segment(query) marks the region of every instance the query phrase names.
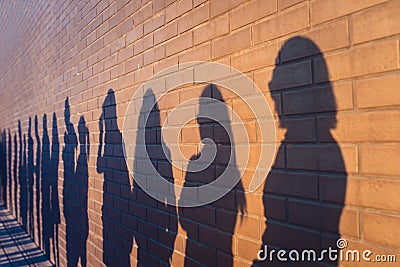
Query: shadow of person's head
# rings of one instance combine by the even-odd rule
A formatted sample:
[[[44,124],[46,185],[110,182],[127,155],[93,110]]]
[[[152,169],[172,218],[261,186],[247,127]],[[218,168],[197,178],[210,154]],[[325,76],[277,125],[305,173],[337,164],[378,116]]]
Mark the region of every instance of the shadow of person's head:
[[[116,121],[117,115],[116,104],[116,100],[114,90],[110,89],[109,89],[107,93],[107,95],[103,103],[102,108],[102,119],[104,119],[105,126],[105,130],[108,131],[118,130],[118,129]]]
[[[276,65],[273,71],[273,76],[268,85],[273,99],[275,103],[275,110],[279,113],[279,126],[290,131],[296,131],[296,125],[282,118],[288,115],[307,114],[323,112],[330,112],[336,114],[337,106],[335,97],[329,79],[329,74],[327,65],[323,55],[319,47],[311,40],[305,37],[296,36],[287,40],[282,46],[275,61]],[[336,129],[336,115],[335,118],[331,120],[326,130]],[[301,58],[301,62],[292,63],[293,59],[297,60]],[[283,93],[273,93],[281,89]],[[316,79],[316,71],[318,71],[318,79]],[[315,65],[318,60],[318,66]]]
[[[37,140],[39,137],[39,120],[37,115],[36,114],[34,120],[35,120],[34,124],[35,122],[35,133]]]
[[[65,100],[64,115],[64,120],[66,125],[69,125],[70,123],[70,106],[68,96]]]
[[[53,143],[58,143],[58,134],[57,117],[55,111],[53,114],[52,127],[52,131]]]
[[[47,127],[47,114],[44,114],[42,118],[43,129],[43,133],[44,137],[46,132],[46,135],[48,130]]]
[[[161,117],[159,106],[157,100],[156,102],[156,97],[152,88],[148,88],[145,93],[142,101],[142,105],[140,110],[139,119],[138,129],[143,130],[144,127],[144,133],[146,148],[147,150],[154,149],[155,145],[161,146],[162,140],[161,130],[162,126]]]
[[[221,90],[214,84],[209,84],[204,88],[200,97],[199,104],[198,114],[196,119],[199,127],[200,136],[201,140],[207,139],[211,139],[216,144],[224,144],[228,145],[233,144],[233,136],[231,131],[230,122],[229,112],[225,102],[222,95]],[[217,137],[214,135],[214,131],[218,133]]]

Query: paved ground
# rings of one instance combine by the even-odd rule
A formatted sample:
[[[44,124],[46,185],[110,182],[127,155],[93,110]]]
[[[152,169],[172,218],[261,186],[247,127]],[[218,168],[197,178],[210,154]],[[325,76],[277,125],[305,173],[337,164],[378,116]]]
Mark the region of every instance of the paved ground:
[[[48,260],[44,254],[31,239],[17,222],[7,211],[4,206],[0,206],[0,266],[38,266],[42,267],[53,266]]]

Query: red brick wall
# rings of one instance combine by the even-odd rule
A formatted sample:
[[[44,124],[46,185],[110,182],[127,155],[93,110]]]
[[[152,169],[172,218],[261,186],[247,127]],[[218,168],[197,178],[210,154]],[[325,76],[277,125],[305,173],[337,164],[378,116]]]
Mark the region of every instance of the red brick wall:
[[[400,200],[399,196],[400,114],[400,47],[400,2],[383,0],[344,1],[340,0],[232,0],[42,1],[27,1],[0,2],[0,127],[2,131],[2,179],[8,208],[53,260],[63,266],[70,262],[87,260],[89,266],[99,266],[105,263],[112,266],[143,264],[149,266],[173,265],[252,266],[263,243],[275,248],[314,248],[318,250],[334,245],[338,237],[346,238],[349,249],[370,249],[375,254],[397,254],[400,261]],[[126,109],[133,94],[146,79],[167,67],[198,60],[219,62],[243,71],[262,90],[274,113],[277,127],[277,150],[272,169],[263,185],[255,192],[249,193],[249,177],[257,164],[260,140],[258,124],[244,102],[225,88],[196,83],[178,87],[160,100],[152,124],[148,126],[148,150],[158,171],[178,184],[188,183],[190,179],[215,179],[224,165],[224,161],[217,161],[196,178],[170,166],[163,155],[158,154],[161,142],[160,126],[174,107],[188,99],[200,97],[202,93],[215,98],[221,93],[224,102],[236,111],[245,123],[251,145],[250,161],[238,186],[220,200],[202,207],[177,209],[152,199],[136,185],[130,190],[131,179],[123,157],[121,132]],[[181,151],[189,159],[199,153],[200,127],[194,119],[183,128],[180,138]],[[222,159],[229,144],[218,125],[210,123],[203,130],[222,144],[218,152]],[[380,263],[341,262],[332,266],[384,266]],[[396,262],[383,265],[396,267]]]

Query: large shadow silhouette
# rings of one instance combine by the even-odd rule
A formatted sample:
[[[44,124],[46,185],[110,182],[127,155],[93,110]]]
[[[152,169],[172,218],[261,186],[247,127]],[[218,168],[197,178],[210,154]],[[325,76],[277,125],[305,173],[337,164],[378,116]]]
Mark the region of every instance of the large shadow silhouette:
[[[52,131],[52,141],[50,147],[50,139],[47,127],[47,115],[43,115],[43,134],[42,143],[41,186],[42,208],[41,207],[42,229],[42,239],[44,251],[57,266],[59,266],[58,234],[58,229],[60,222],[60,214],[58,190],[58,177],[59,155],[59,146],[57,122],[56,113],[53,114]]]
[[[163,143],[161,122],[160,117],[160,111],[157,103],[155,103],[155,97],[152,90],[148,89],[145,94],[139,116],[138,129],[144,130],[145,142],[145,151],[139,145],[139,139],[135,140],[137,145],[134,157],[134,192],[137,198],[137,203],[146,209],[144,210],[137,207],[134,211],[138,226],[135,235],[135,240],[138,246],[137,259],[139,266],[170,266],[177,232],[178,223],[176,206],[167,205],[167,197],[175,198],[174,192],[169,192],[167,196],[160,193],[160,197],[165,200],[161,202],[154,199],[143,190],[136,181],[137,175],[146,175],[146,171],[140,168],[144,165],[140,164],[146,153],[154,168],[162,178],[166,179],[173,183],[174,181],[171,162],[167,161],[170,153],[167,147],[165,152],[162,147]],[[158,179],[159,176],[150,178]],[[145,120],[148,114],[148,120]],[[148,107],[152,107],[151,111]]]
[[[104,174],[103,193],[102,219],[103,229],[103,262],[108,266],[130,266],[130,255],[133,244],[133,229],[134,225],[127,225],[132,220],[129,216],[129,199],[132,199],[128,171],[124,157],[122,135],[118,127],[117,120],[116,103],[114,91],[110,89],[102,106],[102,113],[99,119],[99,127],[100,131],[98,152],[97,159],[97,172]]]
[[[80,149],[80,153],[77,162],[75,162],[78,145],[78,139],[73,125],[70,120],[70,107],[68,97],[65,101],[64,118],[66,129],[64,136],[64,147],[62,153],[62,157],[64,165],[63,200],[63,211],[66,222],[66,242],[67,266],[77,266],[80,258],[81,266],[86,266],[87,262],[86,253],[86,243],[88,235],[88,176],[89,136],[89,132],[85,122],[84,117],[81,117],[78,126]]]
[[[235,194],[237,190],[243,191],[243,185],[239,178],[239,182],[233,190],[218,200],[210,204],[198,207],[183,208],[179,207],[179,222],[187,234],[185,250],[185,266],[198,266],[199,264],[210,266],[232,266],[233,262],[232,239],[237,221],[238,213],[243,216],[246,209],[246,201],[243,194]],[[197,118],[201,139],[209,138],[216,144],[216,155],[212,163],[206,168],[198,172],[187,172],[184,184],[185,187],[197,186],[206,184],[219,177],[225,170],[228,166],[229,160],[231,156],[235,158],[233,147],[235,143],[229,133],[232,133],[230,123],[225,124],[225,128],[216,121],[207,118],[202,114],[206,114],[205,110],[209,107],[207,102],[201,101]],[[210,97],[220,101],[224,102],[221,92],[215,85],[207,85],[203,91],[201,97]],[[222,120],[229,123],[229,118],[228,111],[226,108],[218,117]],[[190,159],[188,169],[190,169],[192,164],[198,164],[194,161],[199,158],[202,152],[202,149],[197,155],[193,155]],[[239,172],[236,168],[234,175],[240,176]],[[185,195],[184,188],[181,194]],[[218,137],[213,133],[218,132]],[[219,223],[220,219],[224,223]],[[216,230],[214,225],[218,225]]]
[[[265,244],[270,249],[298,249],[300,253],[304,249],[315,249],[317,253],[329,246],[336,250],[336,238],[340,236],[339,226],[346,189],[346,170],[343,160],[341,151],[330,131],[336,127],[336,114],[337,106],[332,87],[329,81],[329,73],[321,51],[313,41],[302,37],[295,37],[286,41],[282,47],[276,60],[277,64],[274,70],[272,79],[269,83],[272,98],[275,102],[275,108],[279,114],[279,127],[287,131],[279,147],[275,162],[267,178],[264,188],[264,213],[266,220],[266,229],[262,237],[263,246],[260,248],[265,251]],[[305,88],[295,88],[301,76],[294,79],[292,73],[282,70],[288,63],[280,63],[291,57],[299,58],[303,54],[302,63],[310,60],[321,59],[323,63],[310,69],[308,65],[298,65],[298,73],[307,73],[312,70],[323,76],[324,83],[318,84],[313,75],[312,83]],[[313,122],[301,128],[294,118],[298,114],[306,115],[310,120],[317,119],[321,115],[329,115],[333,118],[329,124],[318,124]],[[265,261],[254,261],[254,266],[296,266],[301,262],[280,263],[274,255],[272,263],[268,257]],[[306,262],[305,266],[310,266],[317,263]],[[281,107],[280,98],[285,102]],[[337,262],[329,262],[336,266]]]

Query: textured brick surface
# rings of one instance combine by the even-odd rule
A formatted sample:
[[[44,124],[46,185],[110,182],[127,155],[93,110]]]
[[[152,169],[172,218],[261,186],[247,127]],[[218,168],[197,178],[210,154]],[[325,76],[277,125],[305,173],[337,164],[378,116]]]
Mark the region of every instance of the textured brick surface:
[[[348,239],[348,249],[369,249],[375,254],[399,254],[400,201],[399,197],[400,113],[400,5],[398,0],[169,0],[39,1],[0,1],[0,152],[2,198],[11,213],[56,265],[121,266],[258,266],[257,253],[261,247],[318,249],[334,246],[338,236]],[[236,187],[218,201],[196,208],[175,208],[148,196],[129,175],[124,156],[122,129],[126,110],[133,94],[138,90],[148,94],[144,99],[134,99],[136,114],[142,114],[152,93],[139,85],[161,70],[165,72],[151,85],[166,88],[185,82],[157,101],[146,126],[146,144],[136,149],[148,153],[154,167],[163,177],[180,185],[200,185],[213,181],[222,173],[231,154],[229,145],[243,145],[244,136],[236,136],[232,142],[220,124],[195,119],[200,113],[199,106],[186,104],[175,119],[167,118],[174,108],[188,100],[204,96],[222,100],[235,111],[244,123],[251,145],[248,165],[243,167],[243,177]],[[220,73],[208,73],[203,69],[188,69],[184,75],[175,75],[179,64],[199,60],[223,63],[241,71],[259,87],[269,104],[275,120],[277,145],[272,168],[263,184],[255,192],[249,192],[249,185],[259,159],[260,149],[260,127],[265,127],[265,122],[258,122],[249,106],[234,93],[223,87],[193,82],[193,77],[220,78]],[[177,143],[166,145],[178,147],[184,156],[184,162],[169,163],[161,145],[170,133],[160,129],[163,123],[182,124],[185,115],[192,115],[193,120],[186,122],[179,134]],[[205,136],[218,143],[217,155],[212,165],[198,173],[182,171],[178,165],[193,164],[202,152],[200,141]],[[275,266],[370,266],[361,262],[323,263],[278,263],[275,258]],[[146,178],[147,184],[158,184],[149,165],[136,178]],[[134,168],[144,166],[144,159],[138,156],[134,161]],[[250,96],[256,88],[242,88]],[[238,161],[246,156],[239,148]],[[226,112],[225,119],[232,120],[232,112]]]

